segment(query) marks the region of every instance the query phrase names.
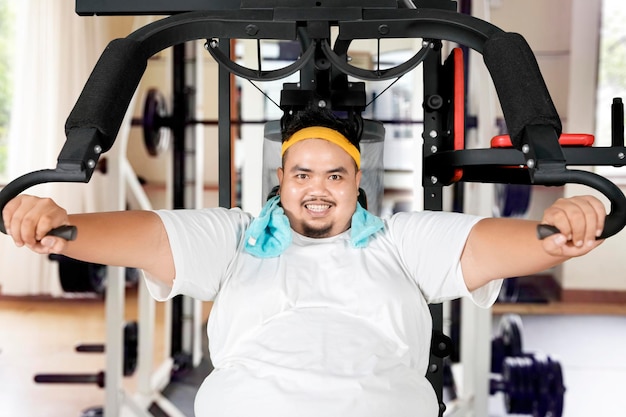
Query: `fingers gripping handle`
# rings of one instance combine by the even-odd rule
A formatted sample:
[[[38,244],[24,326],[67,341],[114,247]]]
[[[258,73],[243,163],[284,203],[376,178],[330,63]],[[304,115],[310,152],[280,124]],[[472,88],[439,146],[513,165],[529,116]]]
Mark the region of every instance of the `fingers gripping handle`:
[[[8,202],[22,192],[31,186],[44,183],[57,181],[62,182],[73,182],[81,180],[82,173],[75,177],[70,173],[66,173],[53,170],[41,170],[26,174],[12,181],[3,188],[0,192],[0,214]],[[77,235],[77,227],[70,225],[66,225],[50,230],[47,235],[59,237],[69,240],[75,240]],[[4,220],[0,217],[0,232],[7,234]]]
[[[601,176],[591,172],[579,170],[568,170],[564,172],[566,176],[564,180],[565,183],[576,183],[589,186],[599,191],[608,198],[611,204],[611,210],[606,218],[603,231],[597,239],[604,239],[614,235],[623,229],[626,224],[626,198],[621,190],[611,181]],[[541,240],[561,231],[553,225],[541,224],[537,226],[537,237]]]
[[[70,225],[66,225],[51,229],[45,236],[53,236],[62,238],[66,240],[71,241],[75,240],[77,236],[77,230],[76,226]],[[5,226],[3,221],[0,221],[0,231],[5,234],[7,233]]]

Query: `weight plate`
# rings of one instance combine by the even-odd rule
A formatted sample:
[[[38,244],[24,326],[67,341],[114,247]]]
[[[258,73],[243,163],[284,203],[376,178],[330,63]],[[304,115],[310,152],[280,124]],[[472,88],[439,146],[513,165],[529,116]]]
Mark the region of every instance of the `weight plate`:
[[[529,207],[532,187],[526,184],[496,184],[495,188],[496,202],[494,209],[494,215],[497,217],[523,217],[526,213]]]
[[[124,328],[123,339],[124,346],[123,351],[123,375],[128,376],[132,375],[136,369],[138,360],[138,323],[134,321],[126,323]]]
[[[564,399],[565,389],[561,365],[558,361],[549,359],[548,365],[550,370],[550,386],[551,402],[545,417],[561,417],[563,413]]]
[[[504,279],[502,285],[501,290],[498,296],[498,302],[507,303],[512,303],[517,302],[519,298],[520,290],[519,281],[517,277],[511,277],[513,278]]]
[[[76,260],[62,255],[49,255],[49,259],[53,260],[58,262],[58,267],[60,283],[63,291],[70,293],[85,292],[92,292],[103,296],[106,287],[107,267],[103,265],[90,263]]]
[[[503,343],[505,356],[523,356],[522,341],[522,320],[520,316],[516,314],[506,314],[500,320],[498,330]]]
[[[165,99],[161,93],[156,89],[153,88],[148,90],[145,100],[144,107],[142,124],[143,128],[144,144],[149,155],[156,157],[168,148],[169,144],[169,138],[170,132],[166,125],[167,115],[167,107]]]

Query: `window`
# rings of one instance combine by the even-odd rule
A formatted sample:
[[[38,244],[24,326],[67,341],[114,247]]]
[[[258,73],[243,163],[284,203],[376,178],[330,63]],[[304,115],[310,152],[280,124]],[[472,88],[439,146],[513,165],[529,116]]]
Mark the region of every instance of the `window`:
[[[0,0],[0,180],[4,180],[5,176],[7,161],[7,135],[10,118],[12,90],[11,71],[13,36],[13,25],[12,0]]]
[[[596,120],[596,138],[598,145],[605,146],[610,145],[611,131],[611,114],[609,107],[614,97],[621,97],[626,103],[626,27],[623,23],[626,18],[626,8],[624,8],[623,0],[604,0],[602,6],[602,16],[600,36]]]

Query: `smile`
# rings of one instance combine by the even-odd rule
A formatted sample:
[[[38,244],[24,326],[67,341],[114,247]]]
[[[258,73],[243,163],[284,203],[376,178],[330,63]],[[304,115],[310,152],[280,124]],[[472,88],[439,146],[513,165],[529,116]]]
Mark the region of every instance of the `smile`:
[[[330,207],[330,205],[326,204],[308,204],[304,206],[309,210],[313,212],[323,212],[329,209]]]

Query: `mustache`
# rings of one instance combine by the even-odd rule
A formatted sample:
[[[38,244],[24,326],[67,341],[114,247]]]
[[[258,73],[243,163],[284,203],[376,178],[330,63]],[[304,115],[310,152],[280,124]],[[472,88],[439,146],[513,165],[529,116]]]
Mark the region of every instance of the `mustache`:
[[[304,200],[302,204],[304,205],[315,202],[316,203],[325,203],[330,205],[334,205],[334,202],[326,198],[309,198],[305,200]]]

